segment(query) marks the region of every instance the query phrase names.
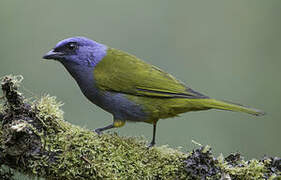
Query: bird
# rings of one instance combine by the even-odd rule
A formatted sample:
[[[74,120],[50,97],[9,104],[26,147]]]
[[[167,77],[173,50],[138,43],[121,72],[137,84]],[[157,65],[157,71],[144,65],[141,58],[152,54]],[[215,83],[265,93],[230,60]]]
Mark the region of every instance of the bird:
[[[126,122],[145,122],[153,125],[153,130],[152,139],[149,147],[155,146],[156,139],[156,127],[158,120],[173,117],[185,112],[215,109],[242,112],[257,116],[265,115],[263,111],[238,104],[214,99],[207,96],[192,89],[182,82],[176,79],[175,77],[159,68],[144,61],[129,53],[116,49],[82,36],[66,38],[57,43],[54,48],[44,55],[43,59],[50,59],[55,60],[61,63],[76,81],[82,92],[89,101],[113,115],[113,123],[104,127],[93,130],[99,134],[108,129],[117,128],[124,126]]]

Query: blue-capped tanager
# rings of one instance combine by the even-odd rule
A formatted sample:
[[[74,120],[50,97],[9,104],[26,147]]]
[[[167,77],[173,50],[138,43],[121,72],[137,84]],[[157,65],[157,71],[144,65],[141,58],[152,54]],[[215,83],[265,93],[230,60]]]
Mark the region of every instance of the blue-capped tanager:
[[[173,76],[157,67],[147,63],[133,55],[117,49],[111,48],[105,45],[84,37],[71,37],[60,41],[53,49],[43,56],[44,59],[53,59],[59,61],[68,71],[76,81],[84,95],[93,103],[113,115],[113,124],[101,128],[95,129],[95,132],[100,133],[105,130],[123,126],[126,121],[141,122],[149,123],[153,125],[153,137],[150,146],[155,144],[156,125],[159,119],[163,119],[173,117],[185,112],[213,109],[218,109],[243,112],[258,116],[264,114],[262,111],[237,104],[216,100],[191,89],[182,82],[174,78]]]

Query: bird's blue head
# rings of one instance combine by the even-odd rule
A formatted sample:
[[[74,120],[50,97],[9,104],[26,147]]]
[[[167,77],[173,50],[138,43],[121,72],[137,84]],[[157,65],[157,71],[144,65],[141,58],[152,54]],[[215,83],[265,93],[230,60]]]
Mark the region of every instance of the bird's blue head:
[[[108,47],[104,45],[90,39],[83,37],[72,37],[63,40],[58,43],[57,44],[53,49],[43,56],[44,59],[52,59],[57,60],[64,64],[66,64],[73,63],[78,65],[94,67],[106,54],[107,48]]]

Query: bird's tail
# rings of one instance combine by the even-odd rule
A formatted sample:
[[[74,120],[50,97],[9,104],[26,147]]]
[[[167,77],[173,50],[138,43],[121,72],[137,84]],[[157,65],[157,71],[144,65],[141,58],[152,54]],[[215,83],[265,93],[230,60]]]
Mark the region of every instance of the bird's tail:
[[[242,105],[229,102],[216,100],[214,99],[205,99],[204,105],[208,108],[210,108],[226,110],[240,112],[244,112],[253,115],[257,116],[261,116],[265,114],[266,113],[260,110],[248,107]]]

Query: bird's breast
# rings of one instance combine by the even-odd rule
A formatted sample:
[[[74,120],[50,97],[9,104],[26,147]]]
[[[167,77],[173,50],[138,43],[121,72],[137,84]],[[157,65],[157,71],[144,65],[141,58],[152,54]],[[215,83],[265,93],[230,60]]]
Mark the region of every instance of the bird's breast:
[[[93,71],[95,69],[92,67],[83,67],[76,65],[71,65],[65,65],[66,68],[75,80],[80,88],[82,92],[87,98],[89,100],[93,103],[105,110],[113,114],[114,118],[125,120],[134,121],[143,121],[147,119],[147,115],[143,110],[141,106],[128,99],[125,94],[121,93],[106,91],[100,90],[96,84]]]

